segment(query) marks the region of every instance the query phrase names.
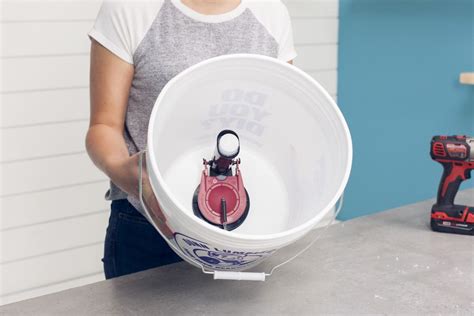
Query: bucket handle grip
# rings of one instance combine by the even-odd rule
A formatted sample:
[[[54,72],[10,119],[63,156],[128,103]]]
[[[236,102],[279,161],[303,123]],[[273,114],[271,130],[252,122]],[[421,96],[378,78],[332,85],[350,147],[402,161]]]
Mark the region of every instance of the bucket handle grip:
[[[342,208],[343,202],[344,194],[343,192],[338,201],[338,205],[333,217],[329,223],[325,226],[307,246],[285,261],[273,267],[269,273],[261,272],[245,272],[223,271],[209,271],[199,262],[192,260],[193,263],[201,267],[202,272],[205,274],[211,274],[214,276],[214,280],[235,280],[258,281],[265,281],[266,277],[272,275],[276,270],[292,261],[312,247],[314,244],[332,224]],[[139,198],[149,221],[153,223],[149,218],[149,211],[143,199],[143,177],[142,173],[143,163],[143,156],[147,150],[145,149],[139,153]],[[175,252],[178,253],[178,251],[172,243],[168,243]],[[157,229],[164,239],[165,238],[159,229]]]
[[[265,273],[261,272],[262,273],[256,272],[245,272],[223,271],[213,271],[212,273],[214,277],[214,280],[235,280],[256,281],[265,281],[266,275]]]

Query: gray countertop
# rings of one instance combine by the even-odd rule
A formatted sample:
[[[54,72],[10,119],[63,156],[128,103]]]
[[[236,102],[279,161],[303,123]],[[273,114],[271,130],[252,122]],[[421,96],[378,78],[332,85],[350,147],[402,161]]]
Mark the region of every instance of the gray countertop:
[[[88,314],[101,315],[105,314],[122,315],[151,314],[176,315],[229,315],[286,314],[303,315],[336,313],[341,314],[393,313],[412,314],[472,314],[474,310],[474,237],[432,232],[429,227],[429,214],[432,201],[427,201],[336,224],[327,229],[317,243],[305,254],[278,270],[264,282],[234,281],[214,281],[211,276],[202,274],[200,270],[184,263],[153,269],[111,280],[101,282],[0,307],[0,314],[52,314],[71,315]],[[308,237],[281,251],[258,269],[266,269],[288,257],[307,242]],[[461,191],[456,202],[474,205],[474,189]]]

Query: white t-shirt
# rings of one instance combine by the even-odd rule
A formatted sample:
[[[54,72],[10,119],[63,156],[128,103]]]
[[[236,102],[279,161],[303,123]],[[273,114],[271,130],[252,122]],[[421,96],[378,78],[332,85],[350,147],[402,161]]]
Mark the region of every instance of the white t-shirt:
[[[212,23],[217,23],[229,21],[239,16],[245,9],[249,9],[257,20],[264,26],[269,35],[273,37],[278,45],[278,58],[285,61],[289,61],[295,58],[297,54],[294,48],[292,26],[288,12],[284,4],[279,0],[242,0],[239,6],[227,13],[215,15],[206,15],[197,12],[182,3],[181,0],[117,1],[105,0],[101,8],[94,25],[88,34],[112,52],[127,62],[133,65],[133,55],[157,16],[164,3],[170,1],[174,8],[197,22]]]

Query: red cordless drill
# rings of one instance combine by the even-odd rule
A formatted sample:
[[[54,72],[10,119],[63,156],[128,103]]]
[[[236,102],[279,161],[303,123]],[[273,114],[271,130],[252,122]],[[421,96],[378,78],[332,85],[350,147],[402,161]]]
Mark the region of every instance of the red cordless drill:
[[[436,204],[433,205],[431,213],[431,226],[433,230],[442,232],[457,233],[461,234],[474,235],[474,207],[454,204],[454,200],[462,181],[470,178],[471,169],[474,169],[474,137],[458,136],[436,136],[432,138],[430,154],[432,159],[442,164],[444,170],[438,191]]]

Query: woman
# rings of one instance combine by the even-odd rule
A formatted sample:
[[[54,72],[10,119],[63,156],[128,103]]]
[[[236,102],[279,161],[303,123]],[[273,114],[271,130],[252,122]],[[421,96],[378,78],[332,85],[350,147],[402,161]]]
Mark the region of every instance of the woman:
[[[90,126],[86,138],[87,151],[96,166],[110,178],[110,188],[106,194],[106,199],[112,200],[109,224],[107,228],[103,261],[106,279],[182,260],[169,247],[161,236],[145,218],[138,197],[138,152],[146,148],[146,135],[148,122],[153,105],[161,90],[169,80],[187,67],[209,58],[225,54],[240,53],[251,53],[271,56],[291,63],[296,54],[293,45],[292,30],[287,8],[278,0],[157,0],[153,1],[104,1],[92,29],[88,34],[91,40],[90,88],[91,104]],[[144,198],[146,204],[157,217],[162,215],[145,173]]]

